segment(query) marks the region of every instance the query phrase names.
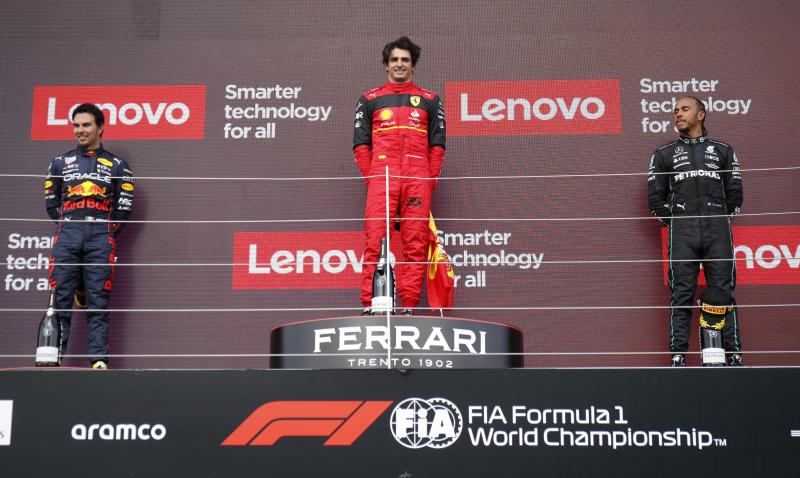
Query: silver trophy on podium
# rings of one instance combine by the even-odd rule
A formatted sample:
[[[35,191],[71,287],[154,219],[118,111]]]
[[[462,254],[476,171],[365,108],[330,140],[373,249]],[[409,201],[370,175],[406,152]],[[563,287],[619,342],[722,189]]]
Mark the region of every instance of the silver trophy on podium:
[[[700,344],[702,360],[702,366],[725,366],[725,351],[722,336],[727,313],[732,310],[731,299],[723,290],[717,287],[711,286],[702,292],[698,303],[700,310],[699,324],[700,330]]]

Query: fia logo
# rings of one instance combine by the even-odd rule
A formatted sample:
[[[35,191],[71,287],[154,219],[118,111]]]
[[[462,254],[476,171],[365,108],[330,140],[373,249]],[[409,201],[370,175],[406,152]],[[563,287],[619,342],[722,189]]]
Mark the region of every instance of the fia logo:
[[[428,447],[437,449],[448,447],[458,439],[463,429],[463,421],[462,416],[455,404],[443,398],[432,398],[427,400],[419,398],[409,398],[401,402],[394,408],[390,420],[390,427],[393,435],[400,444],[408,448],[417,449]]]

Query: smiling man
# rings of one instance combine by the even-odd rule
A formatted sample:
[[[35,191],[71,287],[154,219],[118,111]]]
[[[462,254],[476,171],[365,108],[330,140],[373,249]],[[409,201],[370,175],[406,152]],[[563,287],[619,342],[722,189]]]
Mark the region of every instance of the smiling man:
[[[353,144],[355,161],[368,186],[365,214],[366,249],[363,258],[361,301],[365,308],[364,313],[369,315],[372,296],[372,278],[379,255],[381,240],[386,234],[386,209],[385,167],[389,167],[389,214],[391,218],[400,218],[400,239],[406,264],[399,264],[396,269],[397,287],[404,315],[411,315],[419,301],[426,264],[428,237],[428,224],[432,191],[440,174],[444,158],[446,136],[444,106],[438,95],[415,85],[412,80],[421,49],[405,36],[384,45],[382,60],[387,76],[387,83],[363,94],[359,99],[355,113]]]
[[[670,330],[670,350],[672,354],[672,366],[684,367],[698,277],[701,262],[708,286],[720,288],[734,305],[735,267],[730,221],[731,217],[739,213],[743,202],[742,181],[738,159],[732,147],[722,142],[709,139],[704,124],[706,113],[704,104],[695,97],[688,96],[678,99],[674,109],[674,122],[681,138],[657,149],[650,159],[648,179],[648,198],[650,211],[669,229],[669,284],[671,291]],[[723,342],[727,355],[728,365],[742,365],[738,311],[732,306],[724,321]]]
[[[82,278],[85,288],[85,303],[87,310],[89,354],[93,368],[105,369],[108,365],[108,300],[111,289],[116,258],[116,238],[125,224],[114,222],[127,220],[132,212],[134,186],[132,182],[132,172],[126,162],[103,148],[101,142],[105,121],[103,112],[93,104],[80,104],[72,113],[73,129],[79,147],[51,160],[45,184],[45,198],[48,214],[58,225],[52,253],[50,271],[50,287],[55,290],[55,309],[71,309],[75,292]],[[65,353],[70,333],[71,312],[58,312],[61,331],[60,356]]]

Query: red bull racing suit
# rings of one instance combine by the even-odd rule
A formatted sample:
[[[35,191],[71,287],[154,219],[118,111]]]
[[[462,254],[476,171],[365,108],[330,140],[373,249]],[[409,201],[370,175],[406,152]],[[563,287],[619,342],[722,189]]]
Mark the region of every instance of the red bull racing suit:
[[[107,363],[108,345],[108,300],[112,285],[116,255],[116,237],[126,224],[113,222],[127,220],[132,212],[134,193],[133,174],[127,163],[101,147],[95,150],[76,149],[55,158],[51,161],[45,183],[45,201],[49,216],[59,222],[53,247],[50,268],[50,287],[55,290],[55,308],[72,310],[74,294],[81,280],[85,284],[88,327],[88,350],[92,363],[102,360]],[[62,334],[59,354],[65,354],[70,332],[71,312],[58,312]],[[94,266],[78,266],[70,264],[98,264]]]
[[[403,308],[413,308],[418,304],[424,276],[428,236],[428,223],[432,190],[440,173],[444,157],[446,137],[444,107],[439,97],[434,93],[420,88],[412,82],[399,84],[389,83],[365,93],[360,97],[355,111],[354,136],[354,156],[361,173],[367,180],[368,188],[365,211],[366,248],[363,258],[361,301],[364,306],[370,306],[372,297],[372,277],[380,250],[380,242],[386,233],[386,223],[379,219],[386,218],[386,201],[385,166],[389,170],[389,215],[393,218],[400,217],[400,237],[405,264],[399,264],[396,268],[398,294]]]

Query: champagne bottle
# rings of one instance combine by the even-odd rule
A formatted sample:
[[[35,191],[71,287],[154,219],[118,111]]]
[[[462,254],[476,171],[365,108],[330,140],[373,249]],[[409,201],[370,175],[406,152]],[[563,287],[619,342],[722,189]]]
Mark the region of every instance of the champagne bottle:
[[[41,320],[38,329],[38,336],[35,363],[36,367],[47,366],[59,366],[59,360],[60,328],[58,318],[54,310],[55,290],[51,290],[49,308]]]
[[[372,285],[373,295],[371,309],[373,314],[380,313],[393,312],[395,301],[395,285],[392,267],[389,261],[388,240],[384,237],[381,241],[381,251],[378,263],[374,272]]]

